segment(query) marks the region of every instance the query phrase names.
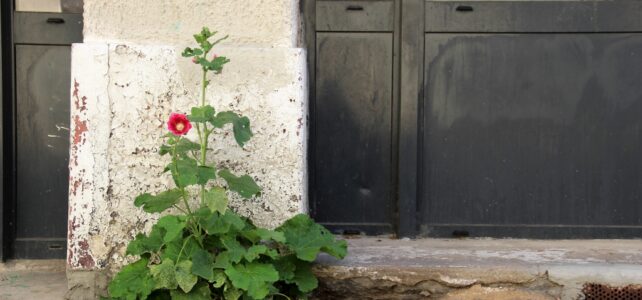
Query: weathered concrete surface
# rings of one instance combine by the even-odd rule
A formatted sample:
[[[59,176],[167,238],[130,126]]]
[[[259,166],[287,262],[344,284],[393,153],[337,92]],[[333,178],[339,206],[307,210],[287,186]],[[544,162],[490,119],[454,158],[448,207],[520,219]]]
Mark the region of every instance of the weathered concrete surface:
[[[18,260],[5,263],[0,263],[0,299],[5,300],[25,300],[29,299],[58,300],[63,299],[67,288],[67,284],[65,276],[65,260]]]
[[[642,240],[574,240],[546,241],[503,239],[442,240],[436,239],[408,240],[395,240],[380,238],[349,239],[349,256],[341,262],[327,256],[321,257],[315,270],[321,281],[321,287],[317,294],[318,299],[423,299],[428,298],[451,299],[577,299],[584,283],[591,282],[622,286],[642,282]]]
[[[616,286],[625,286],[642,282],[642,240],[579,240],[543,241],[504,239],[478,239],[456,240],[429,239],[415,240],[399,240],[384,238],[358,238],[349,240],[349,256],[340,261],[324,255],[320,257],[314,270],[320,281],[320,287],[313,298],[322,300],[341,299],[480,299],[498,300],[577,299],[585,283],[601,283]],[[105,295],[109,275],[106,269],[71,273],[68,284],[72,289],[68,295],[70,299],[92,299],[88,295]]]
[[[213,78],[208,93],[208,102],[218,110],[232,110],[250,118],[254,137],[244,149],[238,148],[228,130],[222,135],[212,135],[210,144],[219,166],[230,168],[233,172],[252,176],[263,188],[262,197],[248,201],[232,198],[230,205],[240,213],[253,219],[258,225],[274,227],[294,214],[306,211],[306,180],[307,99],[305,51],[298,48],[300,23],[297,0],[206,0],[168,1],[84,0],[84,43],[72,47],[72,74],[69,224],[68,237],[68,268],[72,273],[76,271],[105,270],[107,274],[127,262],[124,252],[127,243],[140,231],[149,230],[157,215],[146,214],[132,205],[134,197],[144,192],[158,192],[172,185],[170,177],[162,171],[168,160],[157,155],[169,112],[186,112],[200,100],[200,69],[179,54],[185,46],[194,46],[192,35],[204,25],[231,37],[215,47],[214,52],[232,59],[222,74]],[[76,290],[82,285],[71,282]]]
[[[230,36],[226,44],[243,47],[296,47],[299,34],[298,0],[187,0],[183,1],[167,0],[140,0],[136,1],[126,0],[84,0],[84,42],[91,42],[153,44],[178,45],[191,43],[193,34],[205,26]]]
[[[66,279],[67,286],[65,292],[64,299],[79,300],[85,300],[105,298],[109,296],[107,291],[110,278],[114,275],[109,270],[104,269],[102,270],[90,270],[86,271],[82,270],[67,270]]]
[[[73,88],[70,173],[69,249],[68,258],[70,270],[85,270],[120,267],[123,263],[126,244],[140,231],[149,229],[158,215],[146,214],[132,204],[135,196],[144,192],[156,193],[172,186],[171,176],[162,172],[169,160],[157,154],[170,112],[185,112],[199,101],[199,69],[187,59],[180,57],[180,48],[164,46],[77,44],[73,46],[72,69]],[[229,128],[211,137],[212,160],[238,174],[250,174],[263,189],[261,197],[246,201],[235,196],[229,204],[238,212],[253,219],[260,226],[275,227],[294,214],[305,211],[306,179],[305,163],[306,113],[304,65],[305,57],[302,49],[220,48],[217,52],[231,59],[226,71],[212,79],[208,100],[218,110],[233,110],[251,119],[254,138],[242,149],[236,145]],[[190,136],[195,140],[195,130]]]

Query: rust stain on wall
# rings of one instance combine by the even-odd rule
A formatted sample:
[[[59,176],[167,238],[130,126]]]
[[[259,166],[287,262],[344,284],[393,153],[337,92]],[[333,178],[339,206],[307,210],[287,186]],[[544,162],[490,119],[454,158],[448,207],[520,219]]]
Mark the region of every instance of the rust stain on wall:
[[[72,181],[71,188],[70,192],[75,196],[78,188],[80,187],[82,183],[81,179],[78,179],[70,178],[71,183]]]
[[[78,253],[78,264],[84,268],[86,269],[90,269],[94,267],[95,266],[95,262],[91,255],[90,255],[88,251],[89,247],[89,243],[85,240],[82,240],[78,242],[78,245],[81,253]]]
[[[75,218],[70,218],[68,221],[68,241],[72,240],[73,239],[75,230],[80,226],[76,224],[76,218],[74,217]],[[68,251],[67,260],[68,265],[72,265],[71,264],[73,260],[73,251],[71,245],[68,246]],[[69,215],[72,215],[73,209],[70,205],[68,212],[69,210]]]
[[[81,112],[86,110],[86,106],[87,102],[86,103],[87,98],[84,96],[80,97],[78,93],[79,91],[79,83],[74,78],[74,89],[73,93],[75,108]]]
[[[82,134],[88,130],[87,126],[86,121],[82,121],[79,116],[75,116],[74,119],[74,129],[73,144],[77,145],[81,143],[82,139]]]

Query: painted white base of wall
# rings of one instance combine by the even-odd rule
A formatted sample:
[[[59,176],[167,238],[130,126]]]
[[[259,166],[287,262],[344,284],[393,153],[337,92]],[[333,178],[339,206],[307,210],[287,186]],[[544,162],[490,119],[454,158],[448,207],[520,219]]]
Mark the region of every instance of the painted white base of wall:
[[[87,270],[119,267],[125,262],[124,253],[127,244],[140,230],[149,230],[157,216],[145,213],[133,206],[133,198],[144,192],[159,192],[172,185],[170,176],[162,172],[169,159],[156,154],[166,131],[166,120],[171,112],[186,112],[200,102],[200,68],[181,56],[182,47],[123,44],[74,44],[72,51],[72,94],[68,266],[72,270]],[[216,53],[230,58],[222,74],[213,77],[207,94],[208,102],[218,110],[232,110],[250,118],[254,136],[243,150],[237,146],[231,134],[212,136],[213,159],[238,174],[250,174],[263,189],[261,197],[250,200],[232,199],[230,205],[239,213],[249,217],[260,226],[274,227],[295,214],[306,211],[306,169],[307,107],[306,60],[304,50],[289,48],[234,48],[216,48]]]

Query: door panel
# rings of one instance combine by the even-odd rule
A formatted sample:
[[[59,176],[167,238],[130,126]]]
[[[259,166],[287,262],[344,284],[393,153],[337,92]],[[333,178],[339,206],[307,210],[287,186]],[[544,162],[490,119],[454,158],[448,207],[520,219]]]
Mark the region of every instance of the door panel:
[[[7,155],[11,158],[12,166],[10,183],[12,187],[11,191],[13,218],[10,222],[11,230],[11,258],[64,258],[66,254],[68,195],[69,124],[70,102],[70,62],[71,43],[82,41],[82,18],[81,14],[13,12],[13,61],[15,65],[13,83],[15,99],[12,104],[11,122],[12,144]]]
[[[425,37],[425,85],[423,150],[423,193],[420,197],[420,212],[424,235],[450,235],[451,230],[461,229],[472,235],[513,235],[517,227],[523,227],[520,236],[552,237],[556,234],[591,237],[600,231],[609,237],[626,236],[642,228],[642,159],[642,34],[631,33],[609,34],[449,34],[428,33]],[[547,228],[567,228],[556,232]],[[614,230],[601,231],[606,226]]]
[[[82,41],[82,15],[75,13],[23,13],[14,13],[14,22],[15,26],[14,33],[14,42],[17,44],[69,44]]]
[[[17,186],[16,249],[23,249],[15,253],[16,258],[35,256],[33,247],[21,247],[23,243],[33,242],[51,255],[65,255],[64,249],[66,233],[67,204],[68,194],[69,116],[70,46],[30,45],[17,45],[16,50],[16,94],[17,98],[16,153],[18,167],[17,176]],[[50,252],[62,252],[56,254]]]
[[[639,14],[642,9],[642,2],[635,0],[606,1],[602,0],[570,1],[512,0],[479,0],[457,1],[427,0],[425,7],[425,28],[427,32],[574,32],[639,32],[642,27],[642,19]]]
[[[391,115],[392,93],[392,65],[393,38],[391,33],[317,33],[316,100],[315,110],[316,130],[316,158],[314,162],[315,178],[315,220],[331,227],[349,228],[353,226],[357,228],[368,227],[370,232],[391,232],[393,205],[392,198]]]

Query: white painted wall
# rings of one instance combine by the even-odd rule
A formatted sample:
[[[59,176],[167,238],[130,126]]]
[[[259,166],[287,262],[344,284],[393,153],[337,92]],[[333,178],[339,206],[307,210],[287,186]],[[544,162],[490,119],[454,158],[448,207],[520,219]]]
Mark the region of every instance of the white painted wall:
[[[296,45],[299,26],[298,7],[298,0],[135,0],[85,0],[85,9],[84,42],[95,42],[180,45],[192,43],[192,34],[200,30],[203,25],[223,33],[231,36],[227,44],[242,47],[281,47],[290,48]]]
[[[162,137],[166,132],[165,123],[170,112],[185,112],[200,101],[200,69],[179,54],[184,47],[193,45],[191,35],[205,26],[231,36],[215,52],[231,59],[221,75],[214,77],[208,92],[209,103],[219,110],[233,110],[250,118],[254,136],[244,150],[238,147],[231,136],[214,135],[211,141],[215,159],[240,174],[249,173],[263,189],[262,197],[247,201],[232,199],[231,206],[260,225],[274,227],[289,217],[305,210],[306,188],[307,89],[304,51],[295,47],[298,36],[298,1],[292,0],[161,0],[130,1],[126,0],[85,0],[85,42],[72,47],[72,98],[70,180],[69,242],[68,263],[70,270],[92,270],[119,267],[124,261],[126,243],[142,230],[149,230],[155,217],[133,206],[133,198],[141,193],[161,191],[171,184],[171,178],[162,172],[169,159],[156,154]]]

